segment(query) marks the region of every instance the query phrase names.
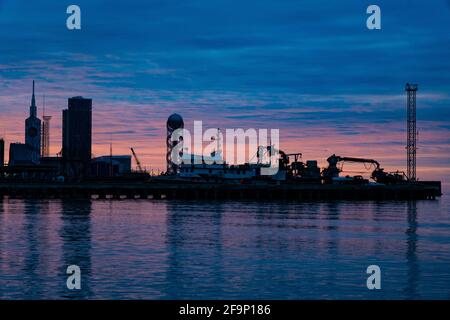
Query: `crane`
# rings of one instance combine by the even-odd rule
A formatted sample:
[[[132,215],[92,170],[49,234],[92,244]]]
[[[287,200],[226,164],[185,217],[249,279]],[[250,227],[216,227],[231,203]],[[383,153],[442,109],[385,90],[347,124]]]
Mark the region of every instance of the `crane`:
[[[322,174],[325,179],[329,180],[335,177],[339,177],[339,174],[342,170],[337,167],[337,163],[343,161],[364,163],[368,163],[375,166],[375,168],[371,174],[371,178],[380,183],[387,184],[391,184],[400,183],[406,181],[404,173],[398,172],[390,173],[384,172],[384,169],[380,167],[380,165],[378,161],[371,159],[348,157],[344,157],[336,156],[334,154],[327,159],[329,166],[323,170]]]
[[[366,163],[370,163],[371,165],[375,165],[376,169],[374,170],[380,170],[380,165],[377,160],[361,158],[336,156],[335,154],[334,154],[327,159],[329,166],[323,170],[323,176],[327,178],[329,178],[338,177],[339,173],[342,170],[337,167],[337,163],[343,161],[353,162]]]
[[[130,148],[133,156],[136,162],[137,167],[139,172],[144,172],[144,171],[141,165],[140,161],[137,156],[133,148],[132,147]]]

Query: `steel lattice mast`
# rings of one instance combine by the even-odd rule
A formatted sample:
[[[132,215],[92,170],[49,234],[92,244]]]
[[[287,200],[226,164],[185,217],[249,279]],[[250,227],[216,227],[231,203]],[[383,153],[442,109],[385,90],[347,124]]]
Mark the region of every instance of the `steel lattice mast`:
[[[43,118],[41,134],[42,134],[41,149],[41,157],[49,157],[50,153],[50,121],[52,117],[47,115],[45,115],[45,94],[43,97]]]
[[[405,89],[407,93],[407,147],[406,145],[407,153],[407,176],[410,181],[416,181],[416,154],[417,148],[416,144],[417,140],[416,119],[416,93],[418,89],[417,84],[411,84],[407,83]]]
[[[42,157],[49,157],[50,153],[50,121],[52,117],[50,116],[43,116],[42,135]]]

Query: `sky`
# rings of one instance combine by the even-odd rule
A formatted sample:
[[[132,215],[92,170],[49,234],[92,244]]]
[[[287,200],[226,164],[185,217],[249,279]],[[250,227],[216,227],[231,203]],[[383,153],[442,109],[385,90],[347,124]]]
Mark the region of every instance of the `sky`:
[[[183,116],[186,127],[191,128],[194,120],[202,120],[204,128],[279,128],[281,149],[287,152],[302,152],[304,160],[317,159],[323,167],[330,154],[377,159],[387,170],[406,170],[406,105],[405,82],[419,83],[417,96],[418,142],[418,176],[422,179],[439,179],[450,184],[450,1],[363,1],[235,0],[75,1],[41,1],[0,0],[0,136],[4,136],[6,143],[24,141],[24,123],[30,103],[32,79],[36,80],[38,112],[42,115],[44,94],[47,115],[53,116],[51,126],[51,155],[61,150],[61,110],[67,106],[67,98],[80,95],[93,99],[93,152],[95,156],[108,154],[111,141],[114,154],[130,154],[129,148],[134,147],[146,168],[156,170],[165,168],[165,121],[175,111]],[[74,3],[81,8],[81,30],[68,30],[66,8]],[[381,8],[381,30],[368,30],[366,8],[374,3]]]

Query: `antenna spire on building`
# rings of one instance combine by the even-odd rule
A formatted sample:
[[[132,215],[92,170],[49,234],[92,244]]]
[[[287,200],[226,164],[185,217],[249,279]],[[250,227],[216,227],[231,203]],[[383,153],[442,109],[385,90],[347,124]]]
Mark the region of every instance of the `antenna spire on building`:
[[[32,94],[32,104],[30,105],[35,106],[35,82],[33,79]]]
[[[30,110],[30,116],[33,117],[37,117],[37,109],[35,99],[35,82],[33,79],[32,92],[32,96]]]

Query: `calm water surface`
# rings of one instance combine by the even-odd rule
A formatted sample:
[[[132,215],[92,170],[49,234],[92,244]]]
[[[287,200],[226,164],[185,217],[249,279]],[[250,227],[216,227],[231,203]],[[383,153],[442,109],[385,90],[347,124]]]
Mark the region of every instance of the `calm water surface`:
[[[314,202],[286,203],[236,202],[190,202],[138,200],[108,201],[0,199],[0,299],[82,299],[86,298],[141,299],[350,299],[422,299],[427,298],[450,299],[450,200],[445,196],[435,201],[399,202]],[[369,291],[366,286],[366,267],[372,264],[380,265],[382,273],[382,290]],[[66,288],[66,267],[72,264],[80,265],[82,275],[82,290],[71,291]]]

